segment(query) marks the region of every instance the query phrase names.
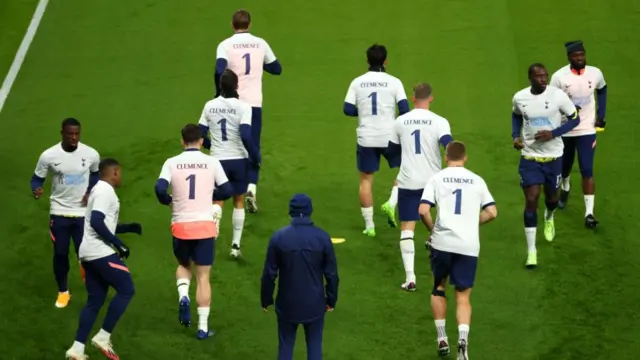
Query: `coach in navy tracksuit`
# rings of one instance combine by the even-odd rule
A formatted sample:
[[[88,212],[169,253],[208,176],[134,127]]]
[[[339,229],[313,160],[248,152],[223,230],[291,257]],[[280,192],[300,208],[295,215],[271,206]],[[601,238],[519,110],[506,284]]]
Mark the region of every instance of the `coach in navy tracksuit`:
[[[333,310],[337,301],[339,280],[335,255],[330,236],[324,231],[314,225],[310,218],[312,211],[311,199],[303,194],[295,194],[291,200],[289,213],[292,219],[291,224],[277,231],[272,237],[269,243],[262,277],[261,302],[264,310],[274,303],[273,294],[275,287],[275,280],[279,275],[278,291],[275,307],[278,320],[279,350],[278,360],[292,360],[297,329],[300,324],[304,326],[307,348],[307,360],[322,360],[322,339],[325,312]]]

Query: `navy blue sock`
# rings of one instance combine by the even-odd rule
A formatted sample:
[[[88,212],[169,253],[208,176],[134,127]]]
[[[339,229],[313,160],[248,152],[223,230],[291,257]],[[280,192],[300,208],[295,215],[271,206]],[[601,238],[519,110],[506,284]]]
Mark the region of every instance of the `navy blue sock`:
[[[129,292],[121,293],[116,293],[110,304],[106,314],[102,329],[111,334],[116,324],[120,318],[124,313],[127,307],[133,296],[133,291]]]
[[[53,265],[55,278],[58,286],[59,292],[64,292],[68,291],[67,279],[70,267],[68,256],[68,254],[62,255],[54,254],[53,261]]]
[[[85,344],[98,315],[100,309],[104,303],[106,296],[106,291],[103,295],[93,295],[89,294],[87,301],[87,303],[81,312],[80,316],[78,329],[76,334],[76,338],[75,340],[83,344]]]
[[[524,227],[527,228],[536,228],[538,220],[537,219],[537,211],[533,210],[525,210],[524,213]]]

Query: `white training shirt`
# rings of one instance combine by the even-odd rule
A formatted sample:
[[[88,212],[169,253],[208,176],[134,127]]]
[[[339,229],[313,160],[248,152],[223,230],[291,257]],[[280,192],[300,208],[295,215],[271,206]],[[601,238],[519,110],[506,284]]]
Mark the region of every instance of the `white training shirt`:
[[[604,88],[606,84],[602,71],[596,67],[586,65],[580,75],[571,70],[570,65],[566,65],[554,73],[550,81],[550,85],[560,89],[566,93],[576,107],[580,107],[579,113],[580,119],[580,124],[575,128],[563,136],[568,137],[587,135],[595,134],[596,110],[595,91]]]
[[[212,198],[215,187],[223,185],[228,179],[219,161],[215,158],[198,151],[188,150],[165,161],[162,168],[159,178],[168,181],[171,186],[172,204],[172,223],[179,223],[203,221],[213,222],[212,203]]]
[[[480,213],[482,208],[494,204],[494,200],[484,180],[478,175],[463,167],[447,167],[436,174],[429,180],[424,190],[422,197],[423,202],[428,202],[432,207],[437,205],[437,216],[431,236],[432,247],[437,250],[477,257],[480,251],[479,230]]]
[[[83,261],[90,261],[102,258],[116,253],[112,247],[95,232],[90,223],[91,215],[92,211],[99,211],[105,215],[105,225],[114,236],[118,223],[120,204],[119,199],[113,187],[107,182],[101,180],[92,188],[88,201],[85,217],[83,238],[79,250],[79,258]]]
[[[407,99],[403,84],[399,79],[384,72],[370,71],[353,80],[350,85],[344,102],[357,106],[359,123],[357,129],[358,145],[365,147],[387,147],[393,131],[393,126],[396,115],[396,107],[398,102]]]
[[[241,100],[253,107],[262,107],[263,96],[262,89],[263,65],[276,61],[276,56],[267,42],[263,39],[255,36],[247,32],[237,33],[221,42],[217,49],[217,59],[223,59],[227,60],[227,67],[235,73],[239,79],[239,87],[238,92]]]
[[[78,143],[76,150],[72,152],[66,152],[62,147],[61,143],[58,143],[43,152],[40,156],[34,172],[37,177],[46,178],[49,172],[53,172],[50,200],[50,215],[81,217],[85,215],[85,208],[81,202],[88,189],[90,172],[98,172],[100,157],[98,152],[89,146],[82,143]]]
[[[517,92],[513,98],[513,111],[516,115],[523,115],[522,136],[524,147],[521,152],[523,156],[540,157],[561,157],[563,153],[563,142],[561,137],[557,137],[547,141],[536,141],[534,137],[537,132],[543,130],[547,130],[551,131],[561,126],[563,116],[569,116],[576,113],[576,108],[566,94],[560,90],[551,86],[547,86],[543,94],[535,95],[531,93],[531,86]]]
[[[251,125],[252,115],[252,111],[250,106],[235,98],[225,98],[220,96],[206,103],[198,124],[207,126],[209,130],[211,142],[210,154],[220,160],[243,159],[248,157],[248,153],[243,144],[240,133],[240,126],[244,124]]]
[[[440,147],[440,139],[446,135],[451,135],[450,125],[448,120],[428,110],[422,109],[415,109],[398,117],[394,124],[394,130],[390,141],[396,144],[400,144],[402,149],[402,156],[400,170],[397,178],[399,189],[422,190],[429,179],[436,173],[441,170],[442,159]]]

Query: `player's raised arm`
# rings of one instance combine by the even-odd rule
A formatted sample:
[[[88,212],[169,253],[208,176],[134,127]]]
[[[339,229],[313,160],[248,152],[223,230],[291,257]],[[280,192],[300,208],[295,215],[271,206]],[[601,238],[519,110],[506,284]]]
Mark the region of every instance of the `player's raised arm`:
[[[268,73],[274,75],[280,75],[282,72],[282,68],[272,49],[265,40],[263,43],[265,47],[265,51],[264,60],[263,70]]]
[[[601,128],[605,128],[606,124],[605,115],[606,115],[607,95],[607,89],[608,87],[605,81],[604,77],[602,73],[600,73],[599,80],[596,86],[597,112],[596,126]]]
[[[105,222],[106,216],[105,214],[109,211],[109,197],[104,194],[96,194],[92,205],[90,219],[90,225],[95,231],[105,242],[118,248],[122,248],[122,241],[114,234],[109,230]]]
[[[206,103],[198,123],[198,127],[200,130],[203,141],[203,147],[208,150],[211,148],[211,141],[209,135],[210,128],[209,127],[209,123],[207,115],[207,106]]]
[[[483,189],[481,195],[481,202],[480,225],[491,221],[497,217],[497,208],[494,199],[487,186],[486,183],[482,183]]]
[[[277,245],[279,237],[279,232],[276,232],[272,237],[269,242],[265,261],[261,278],[261,306],[265,310],[274,303],[273,298],[273,293],[275,289],[275,281],[278,275],[278,264]]]
[[[229,181],[220,162],[216,159],[212,158],[214,169],[214,181],[216,186],[214,191],[216,200],[223,201],[229,198],[233,195],[233,189],[232,185]]]
[[[172,198],[168,191],[171,181],[171,171],[168,159],[163,165],[161,172],[157,181],[155,185],[155,193],[157,198],[160,203],[164,205],[168,205],[172,203]]]
[[[218,45],[217,50],[215,70],[214,79],[215,83],[216,91],[215,97],[218,97],[220,93],[220,77],[224,71],[228,66],[228,55],[225,42],[223,42]]]
[[[573,129],[579,125],[580,120],[579,116],[578,111],[573,103],[566,93],[557,90],[556,95],[557,100],[559,103],[559,108],[561,113],[567,117],[567,121],[559,127],[551,131],[552,135],[554,138],[565,134]]]
[[[410,108],[409,104],[404,87],[401,81],[398,80],[398,84],[396,86],[395,99],[397,104],[399,116],[409,112]]]
[[[44,152],[39,158],[35,169],[30,182],[31,189],[35,199],[37,199],[41,197],[43,193],[43,186],[48,173],[48,169],[49,165],[46,158]]]
[[[434,224],[430,212],[431,208],[435,206],[436,202],[435,191],[435,186],[433,176],[428,182],[424,190],[420,203],[419,210],[419,214],[422,221],[429,231],[429,232],[433,232]]]
[[[343,113],[348,116],[354,117],[358,117],[358,110],[356,106],[356,87],[355,81],[350,84],[344,102],[343,109]]]

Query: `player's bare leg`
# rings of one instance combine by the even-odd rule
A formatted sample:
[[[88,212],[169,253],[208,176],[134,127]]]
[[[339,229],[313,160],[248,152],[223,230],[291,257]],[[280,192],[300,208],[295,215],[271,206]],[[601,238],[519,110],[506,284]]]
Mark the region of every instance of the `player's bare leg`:
[[[360,173],[359,195],[361,207],[361,212],[365,222],[365,229],[362,233],[370,237],[375,237],[375,225],[373,219],[373,196],[372,192],[373,182],[373,173]]]
[[[460,290],[456,289],[456,315],[458,324],[459,336],[457,350],[458,348],[458,360],[468,360],[468,338],[472,309],[470,302],[470,297],[471,289]]]
[[[582,185],[584,197],[585,205],[585,226],[591,229],[595,228],[599,224],[594,215],[595,186],[595,182],[593,176],[587,178],[583,177],[582,181]]]
[[[398,181],[394,179],[394,184],[391,192],[390,197],[387,202],[382,205],[381,209],[387,216],[389,225],[394,228],[397,227],[397,222],[395,216],[395,212],[396,206],[398,202]]]
[[[214,335],[214,331],[208,329],[208,321],[210,310],[211,296],[210,273],[211,266],[198,266],[196,268],[197,287],[196,294],[196,301],[198,306],[197,310],[198,314],[198,326],[197,339],[202,340]]]
[[[541,185],[535,185],[523,188],[525,197],[524,227],[528,250],[528,254],[525,266],[528,268],[535,268],[537,264],[536,233],[537,233],[537,211],[539,198],[541,191]]]
[[[448,356],[450,353],[450,349],[446,332],[446,317],[447,303],[445,295],[446,278],[441,281],[441,283],[432,291],[431,302],[432,311],[437,332],[438,356]]]
[[[244,201],[244,195],[233,196],[234,208],[232,218],[233,234],[232,241],[232,245],[230,255],[234,258],[238,259],[241,255],[240,246],[241,248],[241,238],[242,236],[245,218]]]
[[[558,195],[557,188],[554,186],[544,185],[545,196],[545,200],[544,227],[544,236],[547,241],[552,241],[555,237],[555,231],[554,214],[556,209],[558,205]]]
[[[414,269],[415,249],[414,237],[415,223],[414,221],[407,221],[405,222],[401,222],[401,237],[399,245],[400,245],[401,254],[406,276],[405,281],[401,286],[401,288],[407,291],[416,291],[416,278]]]
[[[182,326],[191,327],[190,304],[189,291],[190,283],[192,276],[191,270],[189,265],[185,266],[179,265],[176,271],[177,286],[179,301],[179,321]]]

